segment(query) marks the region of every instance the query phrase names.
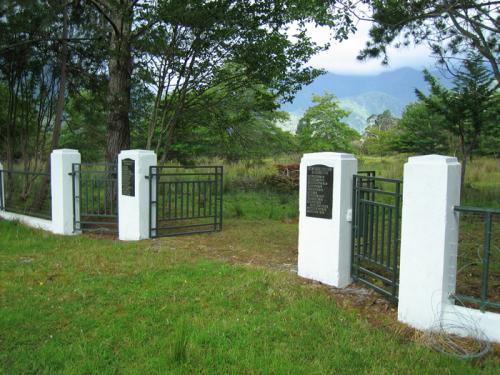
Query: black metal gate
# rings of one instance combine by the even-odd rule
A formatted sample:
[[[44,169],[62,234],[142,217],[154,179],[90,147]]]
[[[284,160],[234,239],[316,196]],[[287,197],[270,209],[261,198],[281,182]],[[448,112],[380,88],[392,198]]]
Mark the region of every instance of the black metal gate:
[[[168,236],[183,235],[218,231],[222,230],[223,186],[223,166],[198,166],[194,167],[164,166],[151,166],[149,175],[150,189],[150,238]]]
[[[72,164],[73,193],[74,231],[101,231],[114,233],[118,233],[118,209],[117,170],[116,164],[95,163],[95,164]]]
[[[372,288],[393,302],[397,302],[399,279],[400,229],[402,186],[402,180],[376,177],[374,172],[361,172],[353,177],[353,208],[352,243],[352,276],[354,280],[362,283]]]

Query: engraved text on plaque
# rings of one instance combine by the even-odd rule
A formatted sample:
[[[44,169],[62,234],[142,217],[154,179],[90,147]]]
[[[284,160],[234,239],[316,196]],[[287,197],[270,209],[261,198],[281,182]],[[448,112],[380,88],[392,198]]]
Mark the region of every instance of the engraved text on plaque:
[[[306,216],[329,219],[333,218],[332,217],[333,178],[333,167],[328,167],[324,165],[313,165],[307,167],[307,181],[306,204]]]
[[[129,196],[135,196],[135,160],[126,158],[122,160],[122,194]]]

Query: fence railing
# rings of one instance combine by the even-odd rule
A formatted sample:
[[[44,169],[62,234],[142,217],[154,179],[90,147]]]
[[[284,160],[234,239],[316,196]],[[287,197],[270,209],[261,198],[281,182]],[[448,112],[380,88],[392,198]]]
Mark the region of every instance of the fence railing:
[[[0,208],[5,211],[15,213],[37,217],[50,220],[52,216],[51,207],[51,196],[50,173],[18,170],[5,170],[0,170]]]
[[[500,240],[500,226],[494,230],[493,222],[500,217],[500,209],[459,206],[454,206],[455,213],[461,213],[461,224],[457,272],[457,291],[450,297],[457,302],[478,305],[482,312],[488,309],[500,309],[500,259],[494,257],[500,257],[500,249],[493,243],[492,239]],[[478,245],[482,236],[482,247]],[[498,251],[493,253],[492,249]]]

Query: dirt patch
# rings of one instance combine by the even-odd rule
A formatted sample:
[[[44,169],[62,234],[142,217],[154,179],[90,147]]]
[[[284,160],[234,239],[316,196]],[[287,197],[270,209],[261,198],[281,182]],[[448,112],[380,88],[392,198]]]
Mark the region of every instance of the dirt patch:
[[[296,272],[297,256],[297,226],[274,221],[264,222],[242,221],[237,223],[232,222],[225,225],[223,231],[215,233],[187,236],[160,238],[151,241],[151,250],[158,251],[170,248],[187,251],[195,255],[220,259],[233,263],[257,266],[263,266],[267,268]]]

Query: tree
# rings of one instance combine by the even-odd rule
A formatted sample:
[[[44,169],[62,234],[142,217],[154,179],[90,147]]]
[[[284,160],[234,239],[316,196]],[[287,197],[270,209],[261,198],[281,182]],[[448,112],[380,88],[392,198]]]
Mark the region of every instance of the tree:
[[[104,86],[103,88],[94,90],[83,90],[77,95],[72,96],[69,100],[66,106],[66,113],[65,126],[62,131],[61,138],[61,146],[65,148],[71,148],[78,149],[82,155],[82,159],[88,162],[95,162],[102,161],[106,147],[106,91]]]
[[[285,0],[278,2],[271,0],[231,0],[227,1],[181,0],[140,1],[134,0],[88,0],[104,18],[111,28],[109,63],[109,103],[107,161],[113,161],[120,149],[125,148],[130,144],[130,94],[133,71],[142,66],[142,77],[148,79],[147,84],[156,86],[157,94],[149,128],[147,146],[153,147],[152,137],[160,128],[155,147],[157,151],[169,146],[173,140],[174,131],[187,107],[186,98],[194,98],[193,93],[201,93],[212,85],[212,80],[218,68],[230,62],[241,64],[245,75],[276,90],[286,98],[316,77],[320,71],[302,66],[321,48],[306,36],[306,24],[312,22],[338,30],[335,34],[338,39],[345,38],[350,25],[348,18],[330,17],[328,4],[320,0]],[[288,37],[288,29],[293,24],[298,30],[294,40]],[[133,60],[134,54],[142,58]]]
[[[206,90],[202,96],[198,98],[188,112],[181,118],[169,149],[161,154],[170,159],[174,158],[181,161],[188,161],[197,156],[217,156],[231,160],[260,158],[284,152],[290,151],[294,148],[293,135],[280,129],[277,123],[288,118],[287,113],[278,110],[277,95],[271,92],[262,85],[242,85],[237,89],[233,88],[229,90],[219,86]]]
[[[364,130],[361,141],[362,149],[369,154],[385,154],[394,150],[394,146],[399,132],[399,119],[393,116],[389,109],[380,114],[372,115],[367,119],[368,126]]]
[[[400,133],[396,141],[395,149],[402,152],[418,153],[423,154],[430,154],[446,152],[450,151],[449,138],[450,136],[444,125],[446,121],[442,115],[429,110],[424,102],[419,101],[410,104],[404,109],[400,123]]]
[[[130,148],[130,129],[129,114],[131,107],[131,86],[133,66],[132,47],[133,39],[137,38],[139,31],[133,30],[134,12],[139,2],[132,0],[89,0],[92,5],[99,12],[109,25],[111,31],[108,66],[109,79],[108,84],[108,116],[106,156],[106,162],[114,163],[120,150]],[[140,31],[142,25],[140,22]]]
[[[26,162],[45,159],[51,147],[57,146],[60,132],[65,132],[67,112],[64,103],[105,81],[107,89],[106,161],[114,162],[120,149],[131,147],[131,134],[144,134],[138,127],[148,126],[146,143],[139,145],[167,153],[180,126],[190,126],[184,119],[192,108],[199,108],[205,93],[214,88],[227,92],[238,92],[241,86],[262,85],[282,100],[289,100],[302,85],[310,82],[322,72],[305,65],[315,53],[325,49],[328,45],[318,45],[307,36],[307,25],[312,24],[329,27],[334,37],[340,40],[345,38],[352,27],[349,17],[343,17],[345,12],[332,13],[328,3],[320,0],[69,0],[17,1],[9,0],[0,4],[0,97],[6,110],[1,116],[6,119],[0,126],[0,141],[9,165],[21,157]]]
[[[500,1],[478,0],[417,0],[382,0],[372,1],[364,0],[363,2],[369,4],[371,11],[371,19],[374,23],[370,31],[370,40],[360,54],[358,58],[362,59],[383,56],[383,62],[388,63],[387,46],[408,46],[411,42],[418,44],[427,42],[443,64],[451,57],[461,58],[464,54],[474,51],[481,56],[489,65],[499,86],[500,82],[500,71],[498,66],[500,46],[498,37],[500,30],[498,19],[498,9],[500,5]]]
[[[488,132],[493,132],[498,125],[498,112],[499,104],[492,74],[483,64],[480,56],[471,54],[463,64],[454,81],[453,89],[445,89],[428,71],[424,71],[425,78],[430,86],[430,93],[427,97],[421,91],[416,90],[417,97],[425,103],[430,111],[441,116],[446,120],[443,124],[449,132],[458,137],[460,148],[460,156],[462,164],[462,185],[463,185],[467,162],[479,149],[482,136]]]
[[[359,138],[359,134],[347,124],[340,120],[349,115],[349,111],[340,108],[339,103],[335,96],[326,92],[323,96],[314,94],[312,98],[314,105],[308,108],[302,117],[299,121],[296,133],[298,138],[299,146],[303,151],[353,151],[352,142]]]
[[[92,19],[96,14],[78,6],[79,1],[49,0],[51,1],[8,1],[0,4],[0,86],[6,88],[8,94],[0,98],[2,106],[6,107],[5,121],[0,122],[0,141],[2,145],[2,155],[10,169],[15,161],[22,160],[24,169],[41,170],[48,167],[47,160],[51,150],[59,146],[59,134],[64,125],[65,100],[82,87],[97,81],[96,76],[102,66],[99,44],[91,37],[86,27],[82,27],[82,19]],[[91,32],[98,34],[99,28],[94,28]],[[43,190],[39,195],[44,196]]]

